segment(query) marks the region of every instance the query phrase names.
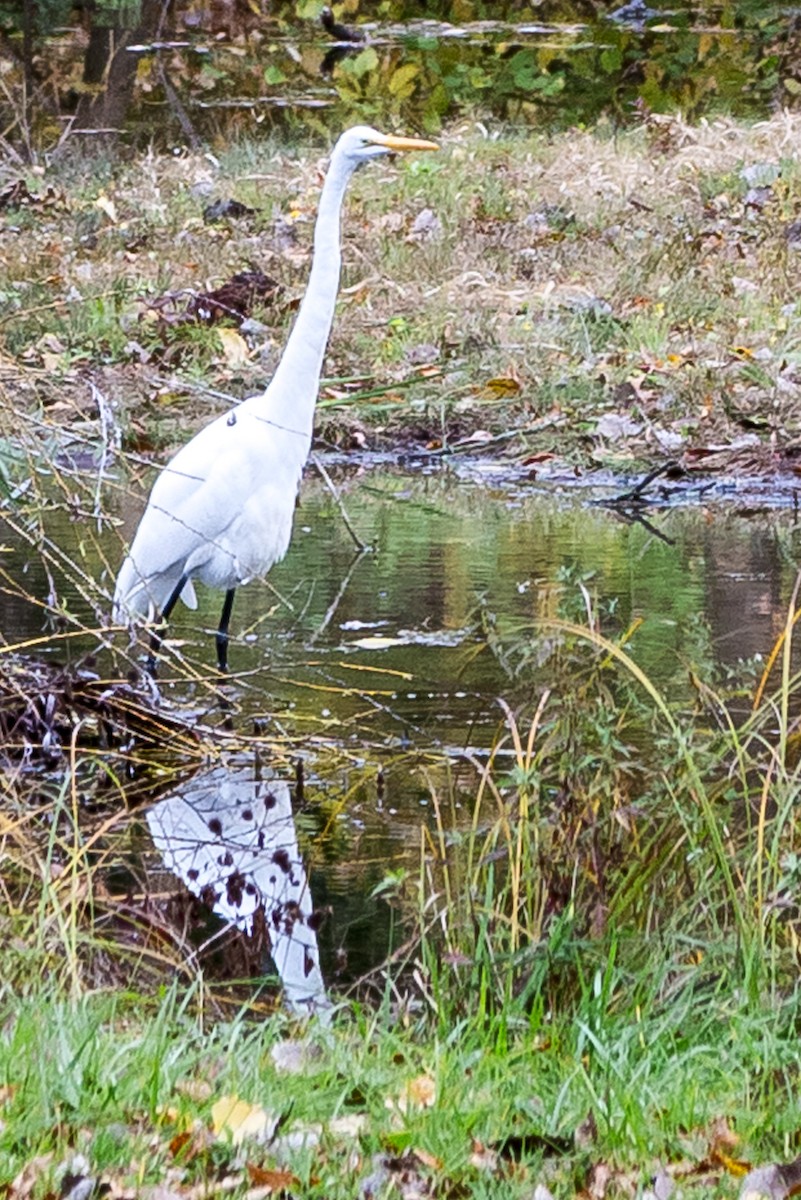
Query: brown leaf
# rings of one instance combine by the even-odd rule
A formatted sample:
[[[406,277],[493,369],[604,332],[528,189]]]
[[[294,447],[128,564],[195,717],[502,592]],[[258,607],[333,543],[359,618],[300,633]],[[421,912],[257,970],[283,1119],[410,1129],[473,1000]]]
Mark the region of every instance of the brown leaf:
[[[169,1149],[172,1156],[177,1157],[191,1139],[191,1134],[188,1130],[179,1133],[172,1138],[169,1143]]]
[[[444,1165],[442,1160],[435,1155],[421,1148],[413,1148],[414,1155],[422,1165],[427,1167],[432,1170],[441,1171]]]
[[[265,1168],[248,1162],[246,1168],[251,1183],[256,1186],[269,1188],[274,1194],[279,1194],[301,1187],[300,1181],[293,1173],[287,1170]]]
[[[202,1079],[188,1079],[178,1081],[175,1086],[175,1090],[180,1094],[197,1103],[202,1103],[209,1099],[212,1094],[212,1087],[208,1080]]]
[[[597,1140],[598,1135],[597,1122],[591,1109],[584,1120],[580,1123],[575,1132],[574,1142],[577,1149],[585,1149],[594,1144]]]
[[[54,1157],[53,1152],[49,1152],[31,1159],[22,1169],[11,1183],[11,1195],[17,1200],[27,1200],[32,1194],[41,1175],[50,1168]]]
[[[603,1200],[615,1178],[615,1173],[609,1164],[602,1161],[593,1164],[590,1169],[587,1182],[587,1191],[594,1200]]]
[[[499,1158],[497,1151],[484,1145],[479,1140],[474,1140],[469,1160],[470,1164],[478,1170],[493,1172],[497,1170]]]
[[[433,1107],[436,1097],[436,1084],[430,1076],[421,1075],[405,1082],[397,1098],[387,1097],[385,1104],[387,1108],[396,1109],[402,1112],[406,1112],[413,1108],[428,1108]]]
[[[729,1125],[728,1118],[723,1116],[713,1119],[709,1129],[709,1146],[712,1153],[719,1152],[724,1153],[732,1150],[738,1145],[740,1140],[739,1136]]]

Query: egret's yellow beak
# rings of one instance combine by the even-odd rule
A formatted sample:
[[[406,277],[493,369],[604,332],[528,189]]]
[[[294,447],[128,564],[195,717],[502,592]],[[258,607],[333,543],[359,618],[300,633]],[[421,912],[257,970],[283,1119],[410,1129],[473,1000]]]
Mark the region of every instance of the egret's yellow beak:
[[[393,152],[424,151],[435,151],[440,149],[439,145],[432,141],[414,138],[390,135],[382,135],[380,143]]]

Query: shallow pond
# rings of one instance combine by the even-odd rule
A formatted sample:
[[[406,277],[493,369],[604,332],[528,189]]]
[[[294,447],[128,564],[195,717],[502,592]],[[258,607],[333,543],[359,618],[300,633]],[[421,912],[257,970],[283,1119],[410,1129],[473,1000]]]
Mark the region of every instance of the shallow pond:
[[[347,26],[322,20],[323,4],[310,3],[260,6],[216,6],[200,12],[195,5],[179,4],[129,33],[128,53],[138,58],[136,77],[109,74],[114,121],[143,142],[177,146],[209,140],[225,146],[234,133],[253,134],[264,122],[288,129],[336,130],[356,120],[437,130],[443,121],[479,114],[483,119],[560,128],[608,117],[627,122],[633,114],[677,110],[691,118],[722,110],[754,117],[797,100],[795,74],[798,32],[792,9],[755,6],[746,0],[679,6],[668,0],[594,6],[568,0],[552,0],[534,5],[469,3],[436,6],[396,2],[374,5],[347,4]],[[42,60],[60,63],[52,88],[64,87],[63,105],[71,112],[78,97],[72,83],[82,69],[92,81],[104,78],[101,38],[93,38],[88,52],[83,29],[40,27]],[[79,109],[78,129],[87,115]]]
[[[216,730],[215,753],[174,778],[155,804],[134,813],[114,862],[117,885],[126,894],[165,893],[163,862],[208,906],[252,936],[253,896],[264,896],[307,928],[305,864],[315,907],[332,909],[320,936],[324,977],[352,978],[382,960],[387,950],[392,911],[369,893],[393,870],[418,868],[436,794],[449,797],[448,824],[468,823],[476,779],[474,765],[496,744],[504,723],[499,698],[514,708],[534,704],[552,678],[555,637],[541,622],[560,614],[586,621],[590,607],[610,637],[639,623],[628,646],[640,667],[676,701],[689,698],[691,670],[703,677],[769,651],[785,621],[799,558],[799,530],[790,492],[776,508],[750,498],[747,516],[724,487],[649,511],[645,525],[597,504],[604,494],[478,462],[451,465],[419,459],[403,469],[389,464],[329,465],[351,526],[367,549],[359,552],[329,486],[309,466],[290,553],[267,580],[239,590],[232,619],[231,680],[221,688],[214,680],[214,638],[222,597],[206,592],[197,613],[176,611],[159,676],[161,712],[194,728]],[[64,661],[97,652],[96,669],[104,679],[120,678],[144,653],[117,632],[112,646],[98,649],[97,630],[124,539],[132,534],[142,500],[109,487],[109,505],[119,513],[119,524],[98,526],[89,516],[94,480],[61,473],[58,504],[34,515],[7,510],[3,559],[2,627],[7,645],[27,645],[20,653]],[[318,980],[315,945],[301,944],[303,978]],[[296,761],[303,762],[303,797],[291,804]],[[218,933],[202,926],[212,946]]]

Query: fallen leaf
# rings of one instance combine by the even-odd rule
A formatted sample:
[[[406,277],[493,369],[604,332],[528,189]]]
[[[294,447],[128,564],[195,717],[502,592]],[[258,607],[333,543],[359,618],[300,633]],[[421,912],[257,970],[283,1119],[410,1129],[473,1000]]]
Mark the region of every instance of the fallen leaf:
[[[112,222],[116,224],[118,219],[117,214],[116,207],[113,201],[102,193],[95,201],[95,206],[103,212]]]
[[[238,368],[244,365],[248,360],[250,352],[246,341],[237,330],[225,327],[218,327],[216,333],[221,344],[223,353],[228,368]]]
[[[786,1164],[771,1164],[754,1169],[744,1178],[740,1192],[740,1200],[783,1200],[801,1193],[801,1156]]]
[[[588,1173],[587,1190],[593,1200],[603,1200],[615,1179],[615,1173],[613,1169],[608,1163],[601,1161],[591,1165]]]
[[[271,1047],[270,1055],[277,1072],[285,1074],[300,1074],[306,1071],[321,1055],[319,1048],[308,1041],[286,1039],[276,1043]]]
[[[265,1168],[249,1163],[245,1165],[250,1180],[255,1186],[268,1188],[271,1192],[278,1193],[301,1187],[299,1179],[287,1170]]]
[[[521,390],[521,385],[518,379],[511,376],[500,376],[492,378],[486,382],[482,390],[483,394],[497,397],[512,396],[518,394]]]
[[[172,1156],[177,1157],[191,1139],[191,1133],[188,1131],[183,1131],[171,1139],[169,1143],[169,1149]]]
[[[738,1145],[740,1140],[739,1136],[731,1127],[726,1116],[714,1118],[710,1126],[708,1135],[710,1151],[714,1153],[719,1151],[724,1152],[730,1151]]]
[[[587,1149],[597,1141],[598,1134],[597,1123],[592,1110],[589,1110],[587,1116],[579,1125],[576,1129],[574,1140],[577,1149]]]
[[[494,1172],[497,1168],[499,1159],[498,1153],[490,1147],[485,1146],[480,1142],[474,1139],[472,1147],[472,1151],[469,1158],[470,1165],[478,1170]]]
[[[182,1195],[163,1184],[157,1184],[150,1187],[146,1187],[138,1193],[140,1200],[182,1200]],[[116,1197],[118,1194],[115,1188],[111,1194]]]
[[[212,1094],[212,1086],[207,1080],[193,1079],[178,1081],[175,1086],[175,1090],[180,1094],[195,1102],[200,1103],[204,1102],[210,1098]]]
[[[412,1151],[415,1158],[424,1166],[436,1171],[442,1171],[444,1165],[442,1160],[435,1155],[421,1148],[415,1147]]]
[[[537,452],[527,456],[522,460],[522,464],[527,466],[552,461],[556,456],[553,452],[547,451],[540,452]]]
[[[642,1200],[669,1200],[675,1189],[675,1181],[664,1167],[660,1165],[653,1176],[651,1188],[643,1192]]]
[[[413,1108],[428,1108],[433,1107],[436,1097],[436,1084],[430,1076],[420,1075],[404,1084],[397,1099],[387,1098],[385,1104],[388,1109],[396,1108],[402,1112],[406,1112]]]
[[[417,240],[424,241],[433,240],[439,237],[442,231],[441,222],[431,208],[424,208],[418,214],[413,223],[412,228],[407,240],[412,241]]]
[[[229,1135],[234,1145],[239,1145],[248,1136],[264,1141],[269,1140],[277,1125],[279,1119],[270,1115],[258,1104],[253,1105],[235,1096],[223,1096],[212,1106],[212,1123],[215,1135],[225,1133]]]
[[[710,1156],[713,1162],[721,1166],[731,1175],[738,1177],[745,1177],[751,1170],[752,1164],[745,1160],[740,1160],[728,1155],[721,1151],[714,1151]]]
[[[625,414],[608,413],[603,415],[596,423],[594,431],[596,435],[612,440],[638,435],[642,432],[643,426]]]

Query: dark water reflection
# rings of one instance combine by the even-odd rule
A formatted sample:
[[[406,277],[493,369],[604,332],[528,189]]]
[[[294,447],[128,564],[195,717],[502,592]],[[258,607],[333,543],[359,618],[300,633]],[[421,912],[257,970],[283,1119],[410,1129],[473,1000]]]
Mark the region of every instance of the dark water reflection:
[[[637,111],[679,110],[692,119],[718,109],[753,118],[796,99],[798,24],[794,10],[756,6],[745,0],[702,5],[678,5],[667,0],[599,5],[561,1],[531,6],[466,4],[455,21],[453,6],[384,4],[381,21],[375,21],[375,6],[352,6],[349,28],[327,31],[308,5],[309,20],[298,21],[295,6],[274,6],[269,17],[252,12],[179,6],[159,32],[127,48],[138,59],[137,84],[128,111],[126,131],[164,146],[217,138],[222,144],[235,132],[253,133],[264,121],[285,127],[337,130],[357,119],[437,130],[443,122],[466,114],[561,128],[607,116],[626,121]],[[74,29],[43,35],[44,52],[73,65],[63,76],[70,80],[79,69],[86,48]]]
[[[462,752],[485,753],[501,730],[500,696],[514,706],[533,702],[552,681],[551,642],[536,622],[560,612],[580,618],[589,597],[598,612],[603,632],[613,635],[642,620],[628,648],[640,666],[675,700],[691,696],[690,668],[703,678],[769,651],[784,622],[799,562],[799,532],[792,506],[742,514],[726,499],[652,511],[648,518],[663,537],[587,502],[590,496],[473,466],[459,470],[348,469],[337,481],[352,523],[370,550],[359,555],[330,493],[310,468],[289,554],[268,579],[240,590],[234,610],[230,659],[235,676],[225,688],[234,735],[252,738],[255,721],[265,732],[264,747],[284,738],[284,753],[270,768],[270,796],[279,796],[283,854],[294,893],[279,896],[267,878],[278,844],[263,821],[242,822],[263,800],[264,789],[249,758],[232,772],[221,759],[195,774],[147,813],[151,848],[198,896],[218,867],[243,879],[241,897],[221,885],[211,904],[222,917],[245,929],[249,883],[277,909],[296,904],[301,937],[286,942],[300,957],[305,999],[322,994],[317,951],[311,943],[307,897],[333,914],[320,936],[323,972],[329,980],[344,960],[344,976],[355,976],[385,955],[392,915],[382,902],[367,898],[390,870],[419,865],[423,827],[431,821],[432,789],[441,785],[452,803],[449,820],[467,820],[476,777]],[[80,564],[79,588],[71,571],[6,529],[0,610],[6,643],[37,642],[28,653],[63,659],[97,649],[95,610],[112,584],[102,563],[117,563],[138,514],[134,508],[119,529],[102,532],[58,506],[44,516],[47,539]],[[217,691],[210,687],[220,596],[206,593],[197,613],[177,612],[159,683],[166,712],[191,722],[220,720]],[[64,643],[42,606],[54,589],[72,624],[83,621],[87,632]],[[113,651],[100,651],[96,669],[111,679],[127,670],[120,633]],[[245,867],[247,830],[273,849],[263,863]],[[290,814],[291,762],[304,760],[304,796]],[[219,831],[212,810],[226,808]],[[200,830],[203,836],[193,850],[187,840]]]

